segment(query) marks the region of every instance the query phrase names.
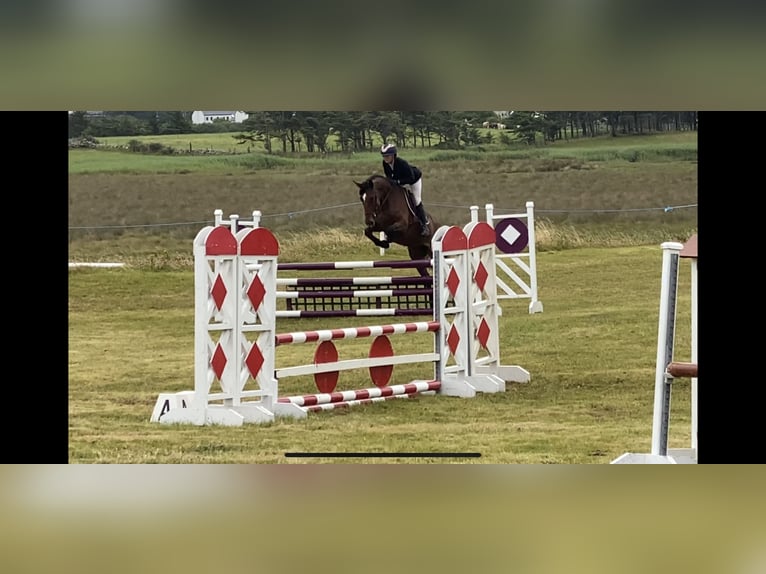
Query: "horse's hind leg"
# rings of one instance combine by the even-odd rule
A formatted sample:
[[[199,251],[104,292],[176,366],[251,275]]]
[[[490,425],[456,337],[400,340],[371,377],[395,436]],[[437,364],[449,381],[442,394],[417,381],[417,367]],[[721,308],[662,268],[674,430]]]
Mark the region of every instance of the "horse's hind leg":
[[[432,255],[431,250],[421,245],[419,246],[414,246],[408,247],[408,252],[411,260],[415,261],[420,260],[424,260],[431,259]],[[418,267],[417,270],[420,276],[426,277],[430,276],[429,269],[428,267]]]

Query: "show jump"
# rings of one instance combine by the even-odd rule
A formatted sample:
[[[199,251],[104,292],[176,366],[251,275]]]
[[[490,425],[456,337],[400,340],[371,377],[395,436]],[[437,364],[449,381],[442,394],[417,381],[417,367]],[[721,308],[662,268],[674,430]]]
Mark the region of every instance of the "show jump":
[[[216,224],[202,229],[194,240],[195,292],[195,319],[194,390],[160,394],[151,417],[151,422],[238,426],[247,423],[269,423],[280,417],[306,418],[308,412],[426,394],[470,398],[479,393],[505,392],[507,382],[525,383],[531,379],[528,371],[517,365],[501,365],[499,353],[499,308],[496,283],[495,229],[486,222],[473,221],[462,227],[442,226],[432,235],[432,320],[365,327],[330,327],[326,329],[278,334],[276,329],[278,289],[277,277],[279,242],[267,228]],[[395,355],[388,337],[428,332],[433,335],[433,348],[427,352]],[[278,362],[278,348],[286,345],[318,343],[312,364],[284,366]],[[313,374],[319,393],[311,395],[280,396],[280,386],[287,377]],[[369,357],[340,360],[335,344],[338,340],[372,337]],[[341,371],[367,369],[374,386],[355,390],[335,391]],[[423,363],[423,377],[404,384],[389,385],[394,364]]]

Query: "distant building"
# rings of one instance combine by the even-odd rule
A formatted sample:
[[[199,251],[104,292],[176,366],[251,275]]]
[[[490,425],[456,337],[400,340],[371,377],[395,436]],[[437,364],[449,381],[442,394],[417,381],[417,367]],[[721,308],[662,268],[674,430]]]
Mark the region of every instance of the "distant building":
[[[242,111],[192,111],[192,123],[196,125],[207,123],[212,123],[216,120],[223,120],[235,123],[240,123],[249,117],[248,114]]]

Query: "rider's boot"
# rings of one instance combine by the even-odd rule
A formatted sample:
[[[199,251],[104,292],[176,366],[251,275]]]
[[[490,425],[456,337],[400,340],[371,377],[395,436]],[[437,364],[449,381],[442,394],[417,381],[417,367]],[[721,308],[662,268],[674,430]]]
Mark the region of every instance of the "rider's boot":
[[[424,237],[430,235],[430,231],[428,226],[427,217],[422,202],[415,207],[415,213],[418,217],[421,228],[420,235]]]

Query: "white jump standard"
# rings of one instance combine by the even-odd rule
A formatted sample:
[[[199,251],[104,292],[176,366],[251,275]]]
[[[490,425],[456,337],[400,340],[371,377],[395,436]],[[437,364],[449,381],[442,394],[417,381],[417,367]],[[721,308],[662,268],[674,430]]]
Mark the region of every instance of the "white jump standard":
[[[676,242],[666,242],[661,245],[663,252],[657,354],[655,373],[654,404],[651,449],[649,454],[626,453],[613,460],[611,464],[694,464],[698,462],[698,404],[697,399],[698,375],[697,318],[697,260],[698,254],[697,235],[693,235],[684,245]],[[675,361],[674,352],[675,325],[679,263],[679,258],[688,258],[691,263],[691,362]],[[674,378],[691,378],[691,448],[668,449],[668,438],[671,392],[672,385]]]
[[[518,366],[500,365],[497,320],[499,311],[495,286],[494,231],[486,222],[471,222],[463,228],[442,226],[433,236],[434,302],[433,321],[276,334],[276,319],[278,242],[269,230],[260,227],[244,228],[235,232],[225,224],[203,228],[194,240],[195,272],[195,390],[160,394],[150,420],[163,423],[238,425],[270,422],[281,416],[304,418],[308,412],[422,394],[474,397],[477,392],[504,392],[507,382],[529,382],[529,372]],[[427,332],[433,335],[433,352],[394,356],[388,337]],[[318,343],[313,364],[277,367],[275,358],[278,345]],[[313,374],[320,394],[279,397],[279,382],[289,376]],[[374,337],[368,358],[339,361],[334,341],[363,337]],[[394,364],[417,363],[430,364],[432,376],[401,385],[388,385]],[[375,388],[334,391],[340,371],[368,368]],[[221,389],[212,389],[217,380]]]

